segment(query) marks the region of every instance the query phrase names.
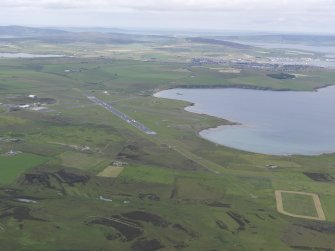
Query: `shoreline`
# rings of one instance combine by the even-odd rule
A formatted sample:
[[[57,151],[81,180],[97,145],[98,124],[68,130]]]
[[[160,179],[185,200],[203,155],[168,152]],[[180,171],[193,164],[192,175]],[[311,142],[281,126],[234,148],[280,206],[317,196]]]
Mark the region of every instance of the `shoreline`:
[[[289,91],[296,92],[311,92],[318,91],[321,89],[323,89],[331,86],[335,86],[335,82],[334,84],[325,84],[319,87],[312,88],[314,89],[312,90],[296,90],[285,88],[280,89],[276,89],[271,87],[267,87],[251,85],[241,84],[218,85],[177,85],[163,89],[155,93],[154,94],[154,95],[159,92],[166,90],[177,89],[235,89],[254,90],[265,91],[286,92],[291,92]]]

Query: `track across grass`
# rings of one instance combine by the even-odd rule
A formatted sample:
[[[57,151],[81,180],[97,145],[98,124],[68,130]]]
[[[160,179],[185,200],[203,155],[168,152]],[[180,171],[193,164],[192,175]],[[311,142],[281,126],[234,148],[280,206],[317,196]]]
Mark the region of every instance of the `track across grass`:
[[[323,221],[326,220],[325,215],[322,208],[320,200],[318,195],[313,193],[300,192],[290,191],[277,190],[275,193],[277,205],[277,209],[279,213],[293,217],[308,219],[315,220],[319,220]],[[292,211],[301,212],[311,214],[309,215],[301,215],[294,213],[286,211],[286,208],[288,208]],[[315,216],[314,213],[314,209],[308,209],[311,205],[315,207]],[[294,203],[295,205],[286,206],[287,203]],[[285,195],[288,195],[292,198],[285,199]]]

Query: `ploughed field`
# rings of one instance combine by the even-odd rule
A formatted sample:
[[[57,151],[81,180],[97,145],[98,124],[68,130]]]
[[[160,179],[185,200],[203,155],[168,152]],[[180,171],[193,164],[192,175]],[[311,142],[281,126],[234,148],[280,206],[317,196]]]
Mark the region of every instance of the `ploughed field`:
[[[158,90],[184,85],[192,87],[205,85],[215,87],[234,86],[246,88],[310,90],[335,82],[335,72],[315,69],[299,73],[310,76],[305,78],[269,77],[267,71],[246,69],[224,71],[209,67],[196,67],[178,58],[175,54],[157,50],[131,59],[104,57],[95,58],[90,55],[80,58],[0,59],[0,174],[0,250],[133,250],[137,251],[170,250],[281,250],[334,250],[335,243],[335,154],[316,156],[274,156],[249,153],[220,146],[198,137],[197,133],[203,129],[230,123],[224,120],[204,115],[188,113],[184,109],[186,102],[155,98],[151,95]],[[312,193],[318,195],[326,220],[313,220],[289,216],[277,211],[275,190]],[[309,197],[298,197],[299,205],[295,194],[283,194],[283,208],[293,214],[316,216],[315,206]],[[113,105],[118,110],[154,131],[158,134],[149,136],[86,98],[89,94]],[[189,57],[199,54],[199,48],[190,46]],[[89,45],[89,52],[107,49],[96,45]],[[63,47],[54,45],[55,52],[62,54]],[[68,51],[76,46],[69,45]]]

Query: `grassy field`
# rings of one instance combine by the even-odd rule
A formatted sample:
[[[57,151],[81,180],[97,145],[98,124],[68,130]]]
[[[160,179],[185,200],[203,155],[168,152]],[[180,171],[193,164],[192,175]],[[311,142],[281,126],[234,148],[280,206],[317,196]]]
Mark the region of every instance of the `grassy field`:
[[[284,209],[285,211],[293,214],[305,216],[316,217],[318,216],[316,211],[314,202],[312,197],[308,195],[295,194],[287,193],[282,193],[283,199]]]
[[[115,178],[119,176],[124,169],[124,167],[113,166],[109,166],[104,169],[104,170],[97,174],[98,177]]]
[[[26,171],[43,163],[49,160],[45,157],[35,155],[31,154],[22,153],[15,156],[0,156],[1,169],[0,182],[1,185],[6,185],[10,184],[15,181],[18,177]]]
[[[0,59],[0,103],[5,104],[0,106],[0,149],[3,154],[11,149],[24,152],[14,157],[0,157],[0,250],[126,250],[135,251],[172,250],[201,251],[205,250],[260,251],[332,250],[335,245],[335,154],[315,156],[273,156],[249,153],[220,146],[198,137],[198,132],[203,129],[229,123],[221,119],[187,112],[183,109],[189,103],[155,98],[151,95],[156,91],[182,85],[188,87],[244,87],[270,89],[313,90],[335,81],[335,72],[330,70],[308,69],[297,71],[301,76],[294,79],[279,80],[268,77],[269,71],[253,69],[231,69],[221,72],[218,65],[195,66],[190,63],[193,57],[205,57],[216,55],[235,58],[258,55],[255,51],[240,51],[213,45],[191,44],[179,39],[174,45],[170,41],[124,45],[96,44],[52,44],[18,41],[12,49],[36,53],[77,53],[77,57],[46,59]],[[290,217],[276,212],[275,190],[303,191],[319,195],[326,218],[325,222]],[[87,99],[86,95],[95,95],[157,132],[157,136],[146,135]],[[284,209],[294,214],[315,215],[315,206],[308,196],[284,194]],[[43,112],[22,109],[12,110],[7,105],[27,99],[30,94],[57,100],[54,104],[47,105],[48,110]],[[99,177],[114,161],[127,162],[123,169],[113,167],[106,177]],[[268,165],[277,165],[277,169],[269,169]],[[268,51],[271,56],[280,52]]]

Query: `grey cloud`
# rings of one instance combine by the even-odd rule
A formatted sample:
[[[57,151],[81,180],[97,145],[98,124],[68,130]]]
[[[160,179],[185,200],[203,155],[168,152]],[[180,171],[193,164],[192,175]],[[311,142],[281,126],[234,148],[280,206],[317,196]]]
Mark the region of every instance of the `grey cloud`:
[[[227,0],[2,0],[0,3],[0,8],[35,8],[58,9],[72,9],[76,8],[80,10],[97,10],[112,11],[125,9],[143,11],[252,11],[258,11],[271,10],[275,11],[286,10],[308,11],[317,10],[335,10],[335,0],[297,0],[293,1],[281,0]]]
[[[309,30],[333,32],[332,25],[335,21],[335,0],[0,0],[0,25],[5,23],[20,24],[26,24],[30,22],[46,25],[74,25],[85,26],[89,25],[143,27],[193,28],[228,29],[262,29],[271,30],[286,29],[302,31]]]

